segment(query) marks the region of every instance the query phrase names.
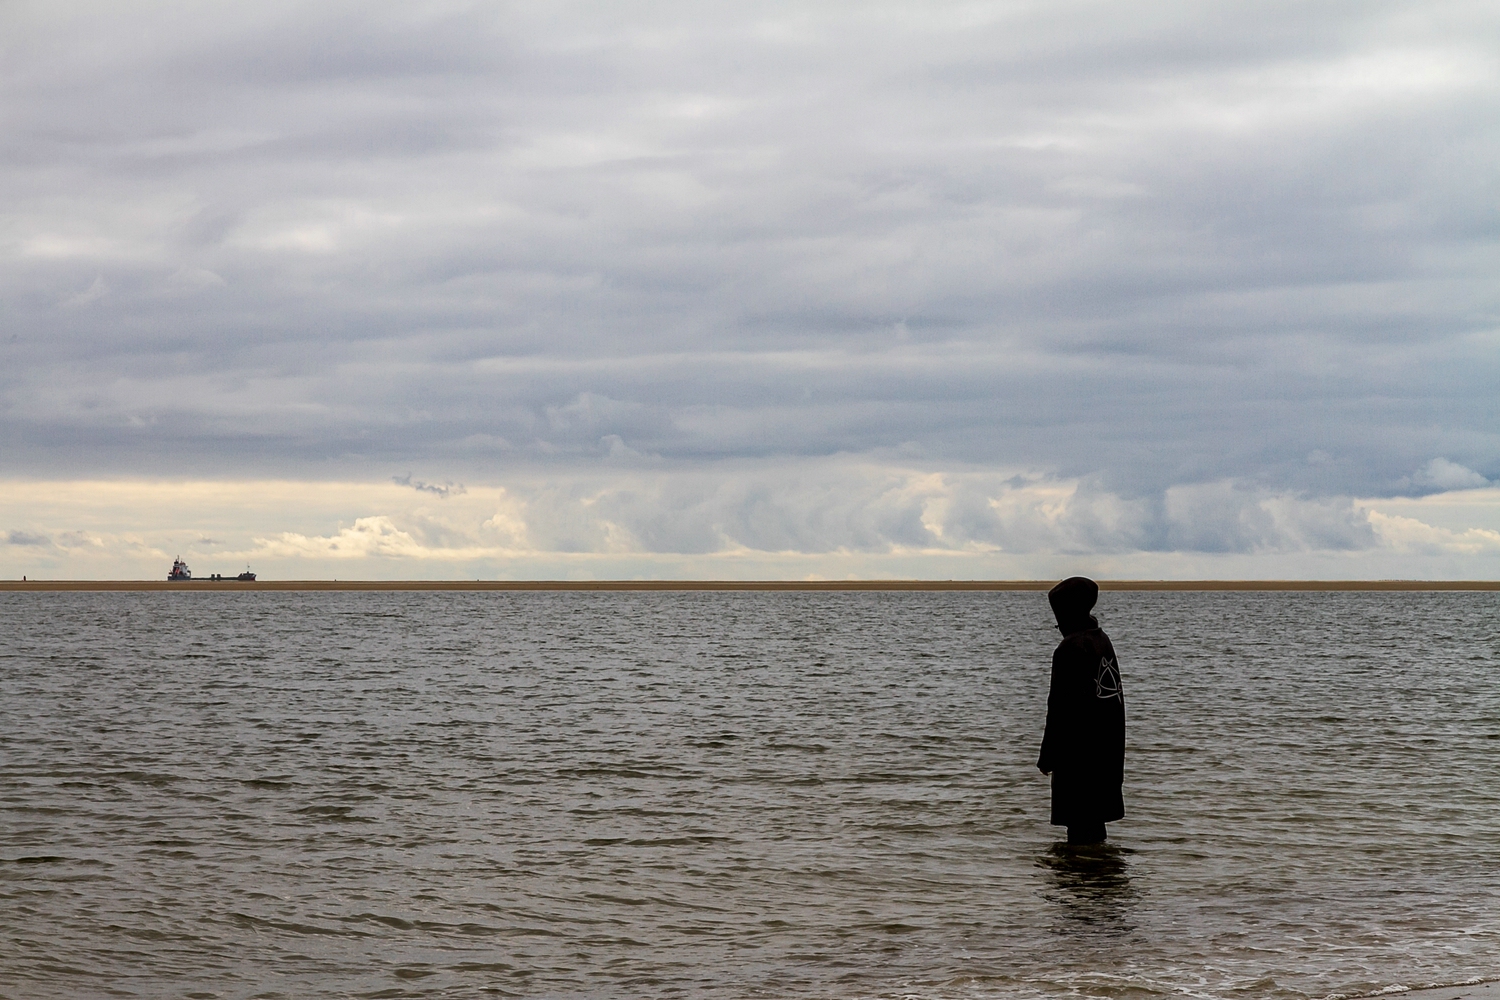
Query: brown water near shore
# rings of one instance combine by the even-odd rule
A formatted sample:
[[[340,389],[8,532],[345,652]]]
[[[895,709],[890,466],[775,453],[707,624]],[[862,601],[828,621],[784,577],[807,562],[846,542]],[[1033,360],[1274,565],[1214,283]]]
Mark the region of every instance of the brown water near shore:
[[[0,581],[0,591],[171,591],[194,590],[237,591],[771,591],[942,591],[965,592],[988,591],[1046,591],[1056,580],[842,580],[820,581],[632,580],[571,581],[557,580],[510,581],[506,580],[444,581],[296,580],[247,582],[205,579],[182,582],[130,580],[56,580]],[[1410,591],[1500,591],[1499,581],[1353,580],[1099,580],[1102,591],[1293,591],[1316,592],[1349,591],[1389,592]]]
[[[1101,849],[1060,848],[1036,758],[1055,634],[1040,592],[267,592],[248,597],[218,591],[7,593],[0,600],[0,887],[2,996],[62,1000],[98,995],[341,998],[470,996],[837,1000],[1343,1000],[1500,977],[1500,685],[1500,593],[1105,592],[1097,610],[1123,657],[1129,704],[1126,816]],[[1451,985],[1411,1000],[1500,1000],[1493,992]]]

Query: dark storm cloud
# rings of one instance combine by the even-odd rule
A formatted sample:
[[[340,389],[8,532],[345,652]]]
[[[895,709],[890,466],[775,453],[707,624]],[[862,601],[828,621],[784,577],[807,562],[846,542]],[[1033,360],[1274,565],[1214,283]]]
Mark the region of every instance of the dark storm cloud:
[[[445,3],[236,6],[64,4],[4,7],[0,424],[10,471],[63,476],[102,470],[164,474],[389,475],[410,466],[474,482],[520,467],[693,467],[718,460],[893,453],[914,464],[1044,468],[1144,505],[1140,546],[1243,551],[1290,532],[1335,549],[1363,544],[1341,521],[1292,528],[1221,484],[1239,482],[1248,496],[1419,493],[1500,478],[1496,298],[1500,17],[1484,4],[1118,4],[786,5],[551,4]],[[756,536],[813,546],[811,526],[776,528],[762,516]],[[916,538],[909,519],[885,525],[891,539]]]

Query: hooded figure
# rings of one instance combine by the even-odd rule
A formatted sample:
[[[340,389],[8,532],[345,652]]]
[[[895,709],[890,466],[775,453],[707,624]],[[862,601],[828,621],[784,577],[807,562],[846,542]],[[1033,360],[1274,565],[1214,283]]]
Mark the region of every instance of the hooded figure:
[[[1096,582],[1075,576],[1058,584],[1047,594],[1063,639],[1053,654],[1047,718],[1038,764],[1042,773],[1052,775],[1051,825],[1067,826],[1069,843],[1098,843],[1106,838],[1105,823],[1124,817],[1122,794],[1125,722],[1123,693],[1117,660],[1111,642],[1090,613],[1099,594]]]

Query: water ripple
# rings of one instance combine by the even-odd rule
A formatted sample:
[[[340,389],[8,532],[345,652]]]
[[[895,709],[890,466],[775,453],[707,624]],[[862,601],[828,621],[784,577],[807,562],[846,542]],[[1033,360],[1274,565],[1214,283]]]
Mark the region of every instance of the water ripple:
[[[0,595],[0,913],[0,997],[154,996],[227,997],[918,997],[1159,996],[1309,998],[1500,975],[1500,685],[1500,594],[1105,594],[1099,613],[1120,651],[1131,712],[1125,819],[1101,849],[1059,847],[1035,764],[1053,636],[1040,594],[870,593],[192,593]]]

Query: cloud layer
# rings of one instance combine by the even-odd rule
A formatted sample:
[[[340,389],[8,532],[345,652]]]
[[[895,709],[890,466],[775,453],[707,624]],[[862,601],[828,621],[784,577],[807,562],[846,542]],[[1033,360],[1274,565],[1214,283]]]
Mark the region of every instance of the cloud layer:
[[[1394,500],[1320,499],[1262,490],[1230,481],[1173,489],[1161,504],[1132,500],[1087,481],[975,471],[957,475],[851,461],[807,461],[792,470],[783,462],[743,463],[687,475],[629,475],[521,480],[509,488],[472,488],[445,496],[398,483],[200,482],[13,482],[0,506],[0,519],[27,524],[0,539],[0,575],[40,577],[156,577],[180,554],[201,574],[234,572],[248,563],[266,578],[808,577],[899,576],[1030,578],[1085,572],[1107,577],[1500,577],[1500,490],[1486,489]]]
[[[0,474],[12,480],[403,482],[436,502],[503,488],[525,503],[529,551],[694,553],[759,552],[1254,553],[1375,553],[1397,529],[1359,514],[1356,500],[1480,490],[1500,476],[1500,286],[1492,280],[1500,260],[1500,16],[1491,5],[1087,3],[783,4],[486,4],[445,1],[393,4],[11,4],[0,10]],[[357,503],[318,526],[289,511],[272,534],[398,548],[414,527]],[[14,551],[43,534],[41,512],[20,511],[0,526]]]

